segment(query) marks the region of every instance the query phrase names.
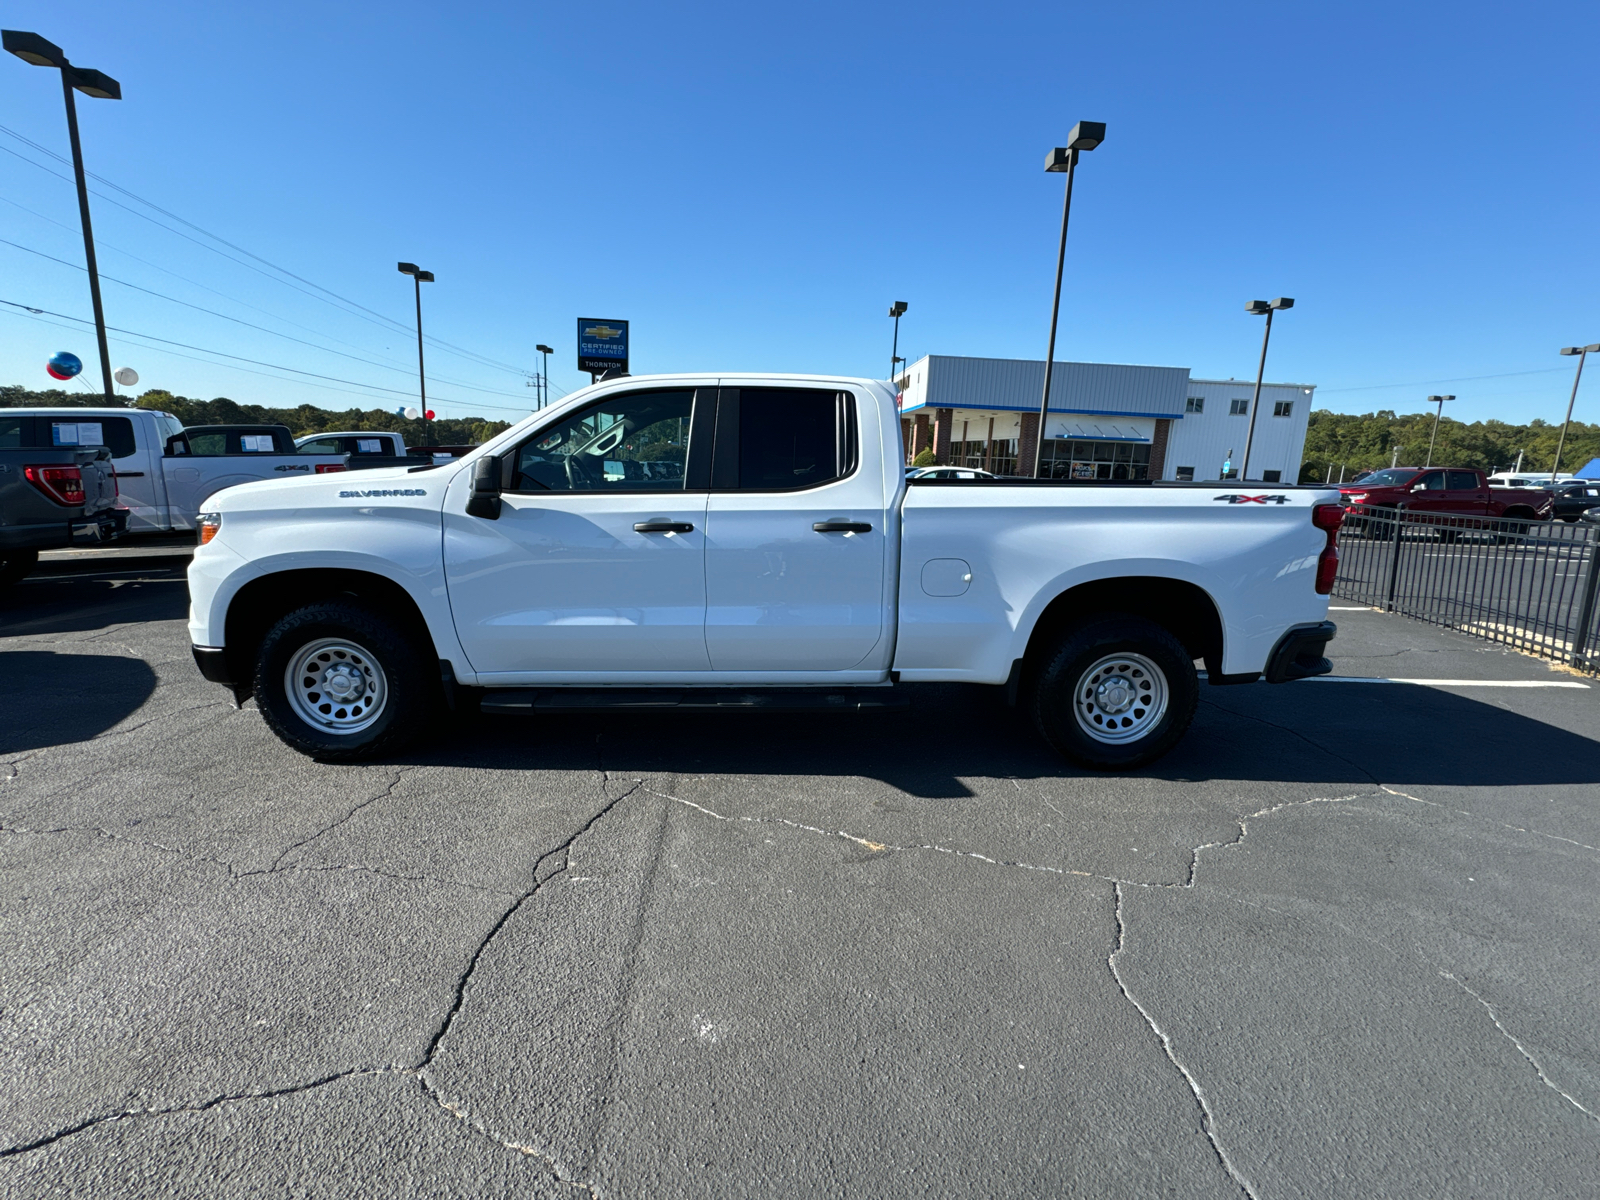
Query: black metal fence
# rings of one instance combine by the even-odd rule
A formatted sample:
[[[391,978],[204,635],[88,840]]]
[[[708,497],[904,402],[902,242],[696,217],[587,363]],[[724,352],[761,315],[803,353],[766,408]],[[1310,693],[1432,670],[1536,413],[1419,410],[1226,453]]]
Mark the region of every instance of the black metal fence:
[[[1574,523],[1447,515],[1350,505],[1339,540],[1340,565],[1334,591],[1336,597],[1445,626],[1593,673],[1600,673],[1600,525],[1583,519]]]

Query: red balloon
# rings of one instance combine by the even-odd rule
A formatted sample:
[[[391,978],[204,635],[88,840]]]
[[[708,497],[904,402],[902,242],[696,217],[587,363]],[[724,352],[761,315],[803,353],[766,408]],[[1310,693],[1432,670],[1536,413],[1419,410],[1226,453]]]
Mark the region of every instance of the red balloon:
[[[425,413],[425,418],[430,421],[435,419],[435,414],[433,410],[427,410]]]

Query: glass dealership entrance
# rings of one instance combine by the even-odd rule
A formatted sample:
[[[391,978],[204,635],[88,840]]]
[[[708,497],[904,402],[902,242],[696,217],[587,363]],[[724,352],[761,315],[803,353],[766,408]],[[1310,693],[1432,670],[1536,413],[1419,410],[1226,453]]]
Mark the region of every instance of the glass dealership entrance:
[[[1042,449],[1040,475],[1047,478],[1089,480],[1140,480],[1148,478],[1151,446],[1148,442],[1085,440],[1074,439],[1045,439]]]

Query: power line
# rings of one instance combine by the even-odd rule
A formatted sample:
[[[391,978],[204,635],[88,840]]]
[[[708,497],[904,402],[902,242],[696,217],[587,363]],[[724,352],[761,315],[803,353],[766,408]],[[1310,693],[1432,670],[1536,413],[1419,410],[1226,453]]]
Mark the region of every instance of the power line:
[[[1340,388],[1317,388],[1319,395],[1409,387],[1422,387],[1439,385],[1448,383],[1476,381],[1557,373],[1568,374],[1568,369],[1563,367],[1551,368],[1465,377],[1457,377],[1400,383],[1368,385]]]
[[[370,365],[408,375],[412,372],[410,368],[393,365],[319,345],[245,320],[157,292],[139,285],[110,276],[102,272],[100,278],[191,309],[318,350]],[[83,266],[45,253],[1,237],[0,243],[80,271],[87,270]],[[469,390],[513,398],[514,394],[483,388],[441,376],[436,377],[443,382]]]
[[[295,375],[382,392],[411,399],[412,393],[363,382],[350,380],[240,356],[209,348],[196,346],[135,331],[127,330],[107,325],[106,330],[127,336],[141,338],[166,346],[173,346],[253,365],[291,373]],[[0,298],[0,303],[32,313],[57,317],[79,325],[92,326],[92,321]],[[514,408],[486,404],[479,402],[478,406],[502,411],[527,412],[526,407]],[[449,403],[460,403],[452,398]]]
[[[409,326],[348,299],[244,249],[94,173],[85,171],[87,176],[204,235],[316,290],[309,291],[218,249],[96,190],[96,194],[106,201],[163,229],[278,283],[392,332],[411,333]],[[427,334],[424,341],[474,362],[525,377],[531,374],[526,369],[507,364]],[[65,157],[0,124],[0,131],[63,164],[69,163]],[[71,184],[72,179],[7,147],[0,146],[2,150],[46,173]]]

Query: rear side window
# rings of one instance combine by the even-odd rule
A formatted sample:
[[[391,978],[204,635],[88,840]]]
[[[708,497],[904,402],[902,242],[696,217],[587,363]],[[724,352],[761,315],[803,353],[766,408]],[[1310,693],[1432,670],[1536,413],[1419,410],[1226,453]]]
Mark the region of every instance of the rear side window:
[[[1475,490],[1478,485],[1476,473],[1468,471],[1449,471],[1448,476],[1448,490],[1460,491]]]
[[[820,486],[851,475],[857,467],[856,415],[853,395],[822,389],[778,388],[722,389],[718,400],[716,455],[713,471],[713,486],[744,491],[792,491]]]
[[[299,453],[319,455],[344,453],[344,449],[340,444],[340,439],[332,438],[327,438],[305,443],[299,446]]]
[[[221,456],[227,453],[227,435],[222,432],[207,433],[190,431],[187,438],[190,453],[197,456]]]
[[[28,425],[31,434],[32,418],[0,416],[0,449],[9,448],[21,448],[25,445],[24,436],[24,422]]]

